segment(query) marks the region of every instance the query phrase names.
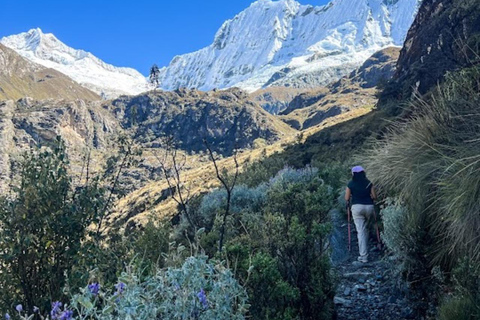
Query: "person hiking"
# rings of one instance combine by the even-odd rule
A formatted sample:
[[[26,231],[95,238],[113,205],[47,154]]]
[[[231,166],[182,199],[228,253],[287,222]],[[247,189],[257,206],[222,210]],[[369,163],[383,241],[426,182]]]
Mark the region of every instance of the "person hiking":
[[[348,184],[345,195],[345,199],[347,202],[347,206],[351,206],[351,210],[357,232],[359,251],[358,261],[365,263],[368,262],[368,255],[369,223],[371,218],[374,213],[374,202],[376,199],[376,193],[373,185],[367,178],[365,171],[362,166],[356,166],[352,168],[352,179]]]

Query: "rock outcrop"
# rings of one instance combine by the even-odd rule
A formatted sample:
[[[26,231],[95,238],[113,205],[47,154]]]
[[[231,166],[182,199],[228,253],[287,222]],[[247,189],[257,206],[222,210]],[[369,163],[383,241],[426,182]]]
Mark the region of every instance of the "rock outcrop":
[[[343,112],[362,107],[371,108],[377,103],[377,86],[386,84],[392,77],[395,71],[395,66],[399,55],[400,49],[395,47],[390,47],[376,53],[371,57],[359,68],[340,80],[325,87],[303,93],[294,98],[285,110],[280,113],[284,121],[297,129],[305,129],[319,124],[329,117],[335,116]]]

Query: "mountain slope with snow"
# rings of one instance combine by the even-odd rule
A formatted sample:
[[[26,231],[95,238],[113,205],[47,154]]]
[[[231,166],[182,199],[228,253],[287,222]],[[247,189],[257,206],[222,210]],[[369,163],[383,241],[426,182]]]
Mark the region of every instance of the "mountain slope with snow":
[[[148,87],[146,78],[136,70],[129,68],[122,68],[107,64],[90,53],[82,50],[77,50],[69,47],[56,38],[53,34],[46,34],[37,28],[27,32],[2,38],[0,43],[14,50],[25,58],[48,68],[54,69],[63,73],[82,85],[99,94],[103,94],[107,97],[111,98],[124,94],[133,95],[146,91]]]
[[[250,91],[269,86],[311,87],[326,84],[341,77],[360,65],[375,52],[389,46],[401,46],[417,11],[420,0],[334,0],[325,6],[315,7],[308,5],[301,5],[293,0],[259,0],[232,19],[225,22],[217,33],[211,45],[196,52],[175,57],[168,66],[161,70],[161,89],[171,90],[183,87],[205,90],[237,86]]]

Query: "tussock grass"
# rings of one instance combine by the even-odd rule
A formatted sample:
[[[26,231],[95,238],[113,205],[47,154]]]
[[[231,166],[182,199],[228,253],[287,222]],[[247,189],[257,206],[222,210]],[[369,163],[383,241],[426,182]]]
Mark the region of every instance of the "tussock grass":
[[[394,124],[384,140],[374,143],[363,160],[373,181],[384,193],[397,195],[408,207],[408,223],[412,232],[427,232],[432,241],[428,248],[429,260],[432,264],[441,263],[447,266],[463,256],[468,256],[476,261],[480,261],[480,66],[475,66],[446,76],[444,84],[438,87],[428,99],[417,98],[412,104],[412,116],[408,119]]]

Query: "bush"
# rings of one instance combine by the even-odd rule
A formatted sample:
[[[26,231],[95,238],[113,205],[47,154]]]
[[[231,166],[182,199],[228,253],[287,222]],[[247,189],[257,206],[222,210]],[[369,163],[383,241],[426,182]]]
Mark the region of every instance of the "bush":
[[[32,310],[34,306],[43,308],[48,306],[48,301],[62,297],[62,291],[66,278],[77,261],[78,254],[86,237],[87,227],[96,222],[104,205],[102,189],[94,179],[89,185],[74,189],[67,170],[68,162],[63,143],[59,140],[53,151],[46,150],[27,154],[21,166],[21,181],[12,198],[0,200],[0,254],[2,263],[0,267],[0,299],[3,307],[10,306],[14,302],[23,302],[27,310]]]
[[[394,255],[398,259],[403,262],[407,261],[409,258],[408,250],[415,247],[415,238],[409,237],[414,233],[408,229],[408,215],[406,207],[402,205],[400,201],[391,199],[386,199],[386,207],[382,209],[380,213],[382,217],[384,230],[382,233],[382,239],[387,247]]]
[[[250,310],[251,316],[256,319],[330,319],[333,308],[333,283],[330,272],[330,263],[327,249],[328,235],[331,229],[328,214],[333,205],[336,194],[320,177],[317,168],[292,169],[288,167],[281,170],[267,182],[253,187],[240,186],[235,189],[232,201],[232,213],[229,218],[224,252],[220,256],[216,251],[216,242],[218,238],[219,223],[213,223],[211,230],[207,230],[201,240],[202,245],[209,254],[217,255],[226,261],[248,293],[252,304]],[[215,191],[203,198],[200,208],[201,216],[223,211],[225,196],[222,191]]]
[[[151,275],[143,279],[142,271],[134,268],[129,268],[122,274],[114,288],[104,288],[98,283],[93,283],[82,289],[80,293],[73,296],[70,303],[62,309],[61,303],[55,302],[50,313],[53,319],[96,319],[100,320],[129,319],[147,320],[156,319],[220,319],[244,319],[249,307],[245,291],[233,277],[229,269],[220,264],[214,264],[207,262],[207,256],[189,257],[180,268],[159,269]]]
[[[453,278],[455,286],[455,291],[452,297],[445,300],[439,309],[439,318],[442,320],[447,320],[480,319],[480,267],[470,258],[466,257],[462,258],[453,272]]]

